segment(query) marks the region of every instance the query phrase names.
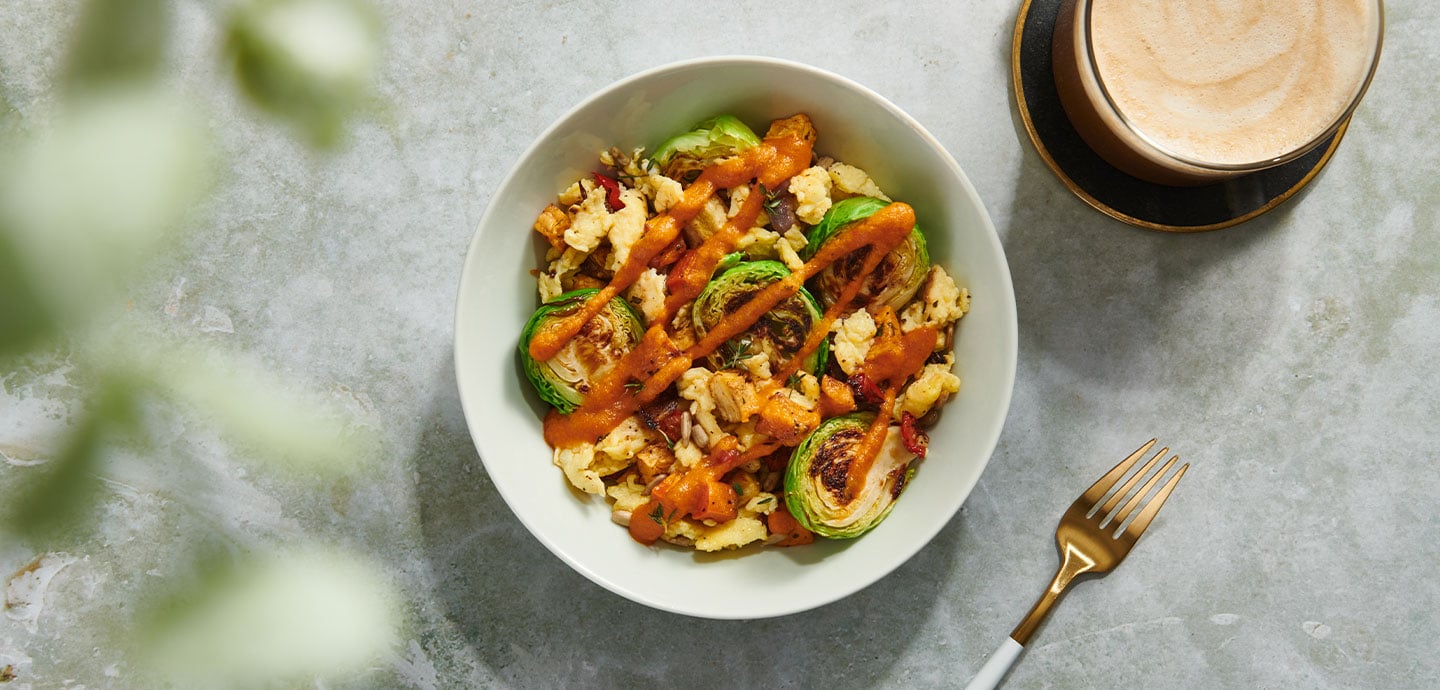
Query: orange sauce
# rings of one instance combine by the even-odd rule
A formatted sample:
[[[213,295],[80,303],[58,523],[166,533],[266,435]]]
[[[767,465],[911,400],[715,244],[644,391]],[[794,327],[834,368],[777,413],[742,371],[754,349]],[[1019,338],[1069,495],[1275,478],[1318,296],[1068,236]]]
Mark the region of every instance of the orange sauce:
[[[720,261],[728,254],[755,223],[763,206],[763,194],[757,186],[752,186],[736,215],[697,248],[688,252],[678,261],[669,274],[666,287],[669,293],[665,303],[665,321],[669,321],[683,305],[697,297],[711,277]]]
[[[787,361],[761,394],[765,396],[793,374],[824,340],[832,325],[861,289],[865,279],[886,255],[907,238],[915,223],[913,208],[895,201],[830,240],[803,267],[763,289],[744,305],[721,318],[702,340],[682,352],[665,332],[665,324],[702,290],[719,262],[751,227],[762,209],[764,190],[753,185],[738,213],[704,243],[681,257],[667,279],[666,317],[648,328],[638,346],[595,382],[581,407],[565,416],[552,409],[544,420],[544,438],[553,448],[598,441],[646,403],[660,395],[694,363],[749,328],[778,304],[795,295],[808,279],[856,250],[869,249],[861,271],[812,329],[800,351]],[[735,187],[756,180],[767,189],[774,189],[809,165],[813,141],[791,135],[771,137],[742,154],[710,166],[685,191],[682,200],[667,212],[647,221],[645,233],[607,286],[569,316],[549,322],[530,340],[529,354],[540,362],[551,358],[614,298],[631,285],[647,268],[652,258],[670,246],[718,189]],[[659,505],[665,514],[722,517],[727,498],[733,509],[733,489],[719,480],[726,472],[774,451],[778,444],[762,444],[740,454],[733,436],[718,439],[704,461],[688,472],[672,474],[651,490],[655,498],[643,508],[647,512]],[[847,480],[847,494],[855,495],[883,445],[899,386],[924,363],[935,343],[935,329],[926,327],[899,337],[897,327],[892,357],[877,357],[870,375],[887,383],[881,411],[861,442]],[[652,543],[664,529],[634,522],[652,519],[637,512],[632,518],[631,534],[639,541]]]
[[[883,447],[892,417],[894,404],[900,387],[924,366],[936,343],[937,331],[934,327],[924,326],[907,333],[902,333],[893,308],[886,306],[875,317],[878,333],[861,367],[861,371],[882,387],[883,400],[875,419],[861,440],[846,476],[846,497],[852,501],[864,486],[866,477]]]
[[[612,299],[629,286],[647,269],[650,261],[673,243],[684,226],[694,218],[718,189],[735,187],[756,178],[768,188],[774,188],[805,169],[810,160],[813,142],[787,133],[776,137],[770,137],[739,155],[719,162],[704,170],[700,176],[685,189],[682,200],[666,212],[647,221],[644,234],[632,249],[627,261],[617,270],[608,285],[589,299],[583,307],[567,317],[550,321],[534,335],[528,347],[530,356],[539,361],[550,360]],[[682,289],[698,291],[711,276],[707,273],[701,277],[698,270],[691,273]],[[722,257],[749,228],[748,224],[719,253]],[[675,292],[677,285],[666,285]]]

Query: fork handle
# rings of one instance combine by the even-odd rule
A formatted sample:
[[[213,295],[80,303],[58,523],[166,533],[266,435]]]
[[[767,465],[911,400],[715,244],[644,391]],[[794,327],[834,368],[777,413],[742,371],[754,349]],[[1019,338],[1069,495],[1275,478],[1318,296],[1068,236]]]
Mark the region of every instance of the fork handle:
[[[1023,649],[1023,645],[1007,636],[998,648],[966,686],[964,690],[992,690],[997,687],[1002,679],[1014,663]]]
[[[1032,607],[1024,619],[1004,641],[966,687],[966,690],[989,690],[997,687],[1039,625],[1078,575],[1093,570],[1096,564],[1072,546],[1062,550],[1062,562],[1049,586]]]

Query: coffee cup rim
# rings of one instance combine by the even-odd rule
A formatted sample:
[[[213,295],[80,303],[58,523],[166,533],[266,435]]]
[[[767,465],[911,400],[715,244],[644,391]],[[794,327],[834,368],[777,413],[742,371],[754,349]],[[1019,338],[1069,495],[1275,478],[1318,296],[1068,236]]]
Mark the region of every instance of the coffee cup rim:
[[[1362,100],[1377,70],[1383,46],[1385,21],[1384,0],[1374,0],[1376,15],[1373,47],[1365,74],[1346,107],[1337,118],[1316,136],[1301,146],[1279,156],[1245,163],[1219,163],[1197,159],[1175,152],[1160,143],[1133,123],[1117,104],[1106,84],[1098,65],[1092,40],[1091,19],[1093,0],[1076,0],[1081,18],[1080,29],[1084,42],[1084,62],[1094,79],[1109,111],[1124,128],[1156,153],[1181,164],[1205,171],[1220,173],[1240,173],[1254,171],[1289,163],[1303,156],[1325,141],[1350,119]]]

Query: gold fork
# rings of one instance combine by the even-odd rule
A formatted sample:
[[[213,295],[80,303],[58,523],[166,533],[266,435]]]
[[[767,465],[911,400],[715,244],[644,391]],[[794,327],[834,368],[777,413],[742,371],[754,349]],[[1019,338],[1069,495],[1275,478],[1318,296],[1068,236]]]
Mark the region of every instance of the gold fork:
[[[966,686],[966,690],[975,690],[996,687],[1052,607],[1080,574],[1109,572],[1125,558],[1161,508],[1188,468],[1188,463],[1179,467],[1152,497],[1146,498],[1179,458],[1174,455],[1135,492],[1135,487],[1170,449],[1163,448],[1117,490],[1111,491],[1131,469],[1157,442],[1152,439],[1114,467],[1082,494],[1062,516],[1055,536],[1061,555],[1061,564],[1052,582],[1022,621]],[[1143,501],[1143,508],[1127,525],[1126,520]]]

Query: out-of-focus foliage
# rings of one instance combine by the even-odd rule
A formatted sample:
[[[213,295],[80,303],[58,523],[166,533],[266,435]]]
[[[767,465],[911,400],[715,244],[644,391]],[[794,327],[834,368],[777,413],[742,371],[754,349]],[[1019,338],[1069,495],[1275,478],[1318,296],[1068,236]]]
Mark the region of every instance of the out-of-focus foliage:
[[[100,487],[96,475],[100,468],[99,457],[108,438],[129,432],[136,414],[135,403],[129,387],[117,381],[107,381],[100,385],[89,408],[75,421],[58,455],[42,467],[34,470],[14,496],[4,515],[6,523],[17,536],[33,541],[46,540],[92,516],[89,509]]]
[[[99,83],[148,79],[157,71],[163,59],[169,33],[168,3],[164,0],[93,0],[84,6],[76,28],[64,80],[71,90],[81,90]]]
[[[0,170],[0,217],[16,253],[51,319],[72,327],[87,321],[98,301],[106,301],[179,224],[201,198],[210,176],[211,146],[189,103],[158,85],[107,85],[68,97],[23,140],[6,147],[12,154]]]
[[[136,655],[148,667],[188,685],[202,685],[217,678],[234,679],[237,685],[261,684],[263,680],[296,680],[345,668],[357,668],[383,653],[394,641],[391,634],[397,601],[371,565],[318,544],[294,545],[276,552],[204,564],[192,586],[170,594],[172,600],[140,625]]]
[[[95,519],[111,450],[120,444],[158,465],[155,477],[179,476],[162,463],[188,461],[149,447],[145,418],[156,405],[220,428],[241,456],[262,459],[301,478],[354,470],[357,462],[379,454],[375,440],[317,393],[306,391],[242,356],[186,339],[121,308],[150,259],[183,244],[182,230],[205,222],[202,201],[224,159],[206,128],[204,106],[167,81],[166,57],[172,19],[167,0],[89,0],[84,2],[53,105],[25,113],[22,126],[0,93],[0,370],[57,350],[67,353],[70,383],[83,391],[67,426],[46,461],[7,468],[6,497],[0,504],[0,537],[43,552],[59,541],[81,539]],[[194,564],[197,575],[160,610],[137,611],[131,660],[182,686],[260,686],[358,670],[390,645],[395,623],[394,596],[373,564],[315,544],[276,544],[278,551],[244,550],[211,558],[189,550],[175,555]],[[215,17],[228,44],[215,57],[236,61],[237,88],[261,106],[292,121],[317,146],[337,143],[343,123],[367,98],[378,60],[378,23],[364,6],[348,0],[241,0],[228,15]],[[226,535],[195,535],[198,542],[226,540]]]
[[[258,0],[242,5],[231,21],[226,46],[233,56],[240,85],[256,104],[290,121],[319,146],[332,146],[339,140],[344,120],[367,101],[378,62],[379,24],[372,11],[354,0]]]

